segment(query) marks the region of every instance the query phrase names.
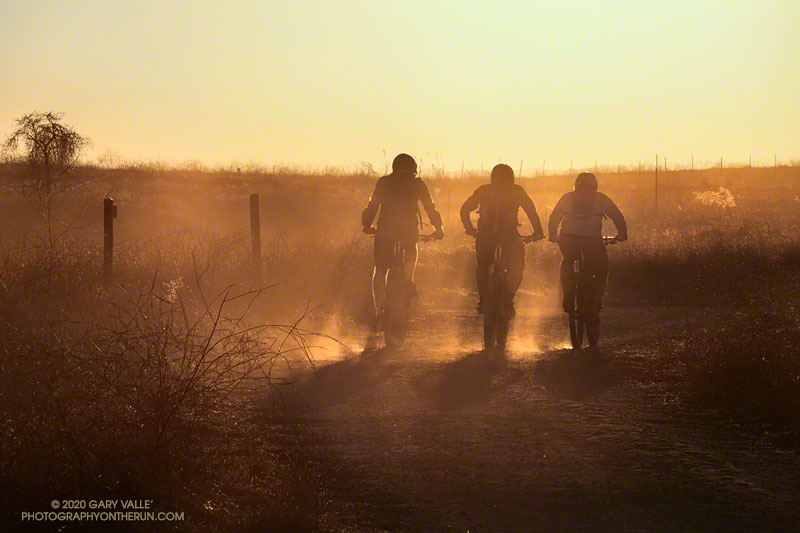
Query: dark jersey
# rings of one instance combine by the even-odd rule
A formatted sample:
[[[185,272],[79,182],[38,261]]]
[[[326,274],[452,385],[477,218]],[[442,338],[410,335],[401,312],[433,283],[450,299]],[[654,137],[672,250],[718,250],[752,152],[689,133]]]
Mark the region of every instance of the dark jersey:
[[[461,209],[460,216],[466,230],[471,228],[470,212],[479,209],[478,232],[504,233],[516,230],[519,225],[518,212],[521,207],[531,221],[535,234],[542,234],[542,227],[534,205],[532,201],[524,189],[518,184],[506,185],[498,185],[488,184],[480,187],[466,200]]]
[[[393,173],[379,179],[367,206],[362,213],[362,224],[366,227],[371,225],[380,207],[377,234],[391,239],[418,239],[418,202],[422,204],[433,226],[439,228],[442,224],[441,217],[435,207],[428,189],[423,180],[404,173]]]

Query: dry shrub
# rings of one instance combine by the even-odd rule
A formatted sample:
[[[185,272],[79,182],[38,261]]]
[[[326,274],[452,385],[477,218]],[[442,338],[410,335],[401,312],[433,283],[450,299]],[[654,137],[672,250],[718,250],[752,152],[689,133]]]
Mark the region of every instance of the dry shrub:
[[[744,312],[709,315],[705,325],[686,333],[682,339],[674,344],[673,353],[685,370],[693,398],[705,407],[721,409],[744,418],[761,420],[800,429],[800,318],[792,304],[772,305],[766,303]]]
[[[45,510],[51,498],[90,499],[154,499],[157,510],[185,511],[187,527],[274,524],[283,524],[294,529],[317,529],[327,505],[321,476],[306,454],[287,449],[280,439],[298,432],[270,422],[254,399],[276,379],[271,372],[280,363],[309,357],[307,339],[311,334],[296,327],[251,322],[247,314],[262,292],[229,288],[212,296],[205,293],[198,277],[192,289],[152,278],[148,290],[103,292],[97,288],[98,262],[79,253],[34,253],[29,247],[25,262],[14,268],[8,262],[0,275],[0,410],[0,480],[4,510]]]

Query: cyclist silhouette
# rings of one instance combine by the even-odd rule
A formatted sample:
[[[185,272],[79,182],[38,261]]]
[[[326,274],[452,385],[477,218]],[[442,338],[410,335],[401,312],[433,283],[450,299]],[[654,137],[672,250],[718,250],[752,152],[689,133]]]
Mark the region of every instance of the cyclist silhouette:
[[[507,287],[504,293],[507,299],[504,303],[507,318],[513,318],[514,312],[513,299],[522,281],[525,255],[524,244],[517,229],[519,225],[518,210],[522,207],[534,229],[533,240],[544,238],[541,223],[533,202],[525,190],[519,185],[514,183],[513,168],[504,164],[498,164],[491,171],[491,183],[477,188],[461,207],[460,218],[467,234],[476,237],[476,250],[477,262],[476,275],[479,292],[478,312],[484,314],[489,282],[489,270],[494,260],[494,252],[497,244],[503,247],[503,252],[508,261]],[[479,209],[478,229],[474,227],[470,218],[470,212]]]
[[[574,262],[583,255],[585,272],[588,276],[586,330],[590,348],[596,349],[598,340],[600,319],[601,300],[607,284],[608,266],[608,258],[602,235],[603,218],[607,217],[611,219],[617,230],[616,240],[621,242],[628,239],[626,221],[618,208],[609,197],[598,191],[598,183],[595,174],[586,172],[578,175],[574,187],[574,191],[564,194],[554,208],[548,223],[549,240],[558,244],[563,256],[560,272],[564,296],[563,306],[566,313],[574,312],[575,292],[575,284],[572,279]]]
[[[376,329],[380,327],[386,288],[386,280],[394,253],[395,243],[399,243],[404,252],[404,273],[413,295],[417,294],[413,281],[417,255],[417,243],[419,239],[418,222],[422,222],[417,202],[421,202],[435,231],[434,237],[439,240],[444,238],[441,215],[436,209],[427,186],[422,179],[416,177],[417,165],[412,156],[402,153],[394,158],[392,165],[393,173],[379,178],[368,204],[362,213],[362,224],[364,233],[372,233],[372,222],[380,209],[374,244],[374,258],[375,264],[372,282]]]

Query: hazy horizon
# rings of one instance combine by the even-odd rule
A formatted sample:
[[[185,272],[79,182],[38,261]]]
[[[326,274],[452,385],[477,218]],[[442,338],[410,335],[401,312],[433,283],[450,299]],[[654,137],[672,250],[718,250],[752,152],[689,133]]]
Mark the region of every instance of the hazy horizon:
[[[239,1],[217,6],[180,2],[165,6],[158,2],[112,4],[5,1],[0,7],[0,45],[6,52],[0,61],[5,76],[0,81],[0,135],[8,135],[16,118],[33,110],[65,112],[65,122],[93,140],[87,159],[113,154],[131,160],[199,161],[209,165],[242,164],[357,167],[366,161],[380,171],[396,152],[410,152],[424,163],[448,170],[486,168],[500,160],[530,170],[612,165],[653,164],[656,152],[666,157],[670,166],[688,166],[693,154],[696,166],[714,166],[718,161],[769,164],[797,158],[800,74],[790,51],[800,49],[800,38],[793,30],[800,21],[800,6],[788,1],[757,3],[670,2],[657,6],[618,1],[599,7],[590,2],[494,4],[305,2],[281,6]]]

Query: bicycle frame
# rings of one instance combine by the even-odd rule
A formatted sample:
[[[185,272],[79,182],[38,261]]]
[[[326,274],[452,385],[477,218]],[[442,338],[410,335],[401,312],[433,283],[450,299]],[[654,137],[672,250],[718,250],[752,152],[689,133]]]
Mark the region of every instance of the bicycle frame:
[[[510,319],[505,305],[509,295],[506,294],[508,269],[504,252],[504,245],[496,242],[494,250],[494,260],[489,271],[489,283],[484,310],[484,349],[489,350],[497,346],[504,349],[507,340]],[[523,244],[535,241],[532,235],[520,236]]]
[[[504,346],[507,340],[508,328],[508,321],[504,315],[502,306],[506,290],[508,269],[506,264],[502,244],[496,244],[494,250],[494,259],[489,272],[489,284],[484,311],[484,347],[488,350],[493,348],[497,345]]]
[[[570,337],[573,349],[581,349],[586,328],[586,316],[588,304],[587,299],[588,298],[587,287],[589,280],[588,274],[585,271],[585,259],[582,252],[580,257],[573,261],[573,283],[574,293],[571,308],[568,312],[569,322]],[[602,236],[604,246],[616,244],[618,242],[616,237]],[[591,334],[588,342],[592,343]]]
[[[406,248],[401,241],[394,241],[392,258],[387,274],[385,298],[383,304],[383,327],[385,343],[390,347],[397,347],[403,343],[407,335],[412,295],[411,292],[410,279],[406,279],[405,268],[405,254]],[[420,235],[419,242],[427,242],[435,239],[435,233]],[[374,236],[374,230],[370,234]]]

